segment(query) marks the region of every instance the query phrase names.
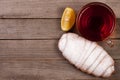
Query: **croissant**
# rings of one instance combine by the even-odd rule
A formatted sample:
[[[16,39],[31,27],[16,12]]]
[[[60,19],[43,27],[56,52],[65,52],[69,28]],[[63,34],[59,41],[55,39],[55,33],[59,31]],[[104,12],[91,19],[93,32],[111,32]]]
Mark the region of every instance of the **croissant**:
[[[108,53],[100,46],[95,42],[90,41],[73,33],[66,33],[64,34],[63,34],[59,41],[58,46],[59,50],[61,51],[63,56],[72,64],[76,66],[76,67],[82,71],[87,73],[90,74],[94,75],[98,77],[107,77],[111,76],[111,75],[114,71],[114,62],[110,55],[108,55]]]

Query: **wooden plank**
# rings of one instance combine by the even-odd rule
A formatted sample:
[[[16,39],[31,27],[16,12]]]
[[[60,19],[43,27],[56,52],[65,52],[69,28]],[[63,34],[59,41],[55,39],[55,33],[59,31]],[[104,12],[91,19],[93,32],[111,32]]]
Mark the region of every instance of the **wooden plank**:
[[[63,33],[61,29],[60,28],[60,19],[1,19],[0,22],[0,39],[50,39],[57,38]]]
[[[11,58],[9,59],[14,58],[19,58],[17,59],[21,58],[19,59],[24,58],[37,58],[35,59],[44,58],[59,58],[60,55],[57,47],[57,41],[55,40],[0,40],[0,57],[3,58]]]
[[[84,73],[77,69],[68,62],[69,61],[63,60],[58,60],[60,61],[56,60],[50,61],[51,60],[47,61],[34,61],[32,60],[28,61],[24,60],[20,61],[16,61],[13,57],[14,60],[13,61],[11,60],[7,61],[7,60],[0,62],[0,76],[1,80],[106,80],[106,79],[98,78]],[[116,71],[111,77],[107,78],[107,80],[119,80],[120,76],[119,77],[120,73],[120,60],[115,60],[115,69]]]
[[[0,19],[0,39],[56,39],[60,38],[60,37],[64,32],[61,30],[60,25],[61,27],[60,23],[60,19]],[[111,36],[111,38],[120,38],[120,19],[117,19],[117,25],[115,31]]]
[[[0,40],[0,58],[5,59],[3,58],[8,58],[6,59],[10,60],[14,58],[17,60],[18,58],[18,60],[25,59],[29,59],[27,60],[31,59],[40,60],[44,58],[45,59],[50,59],[55,58],[53,59],[58,59],[58,60],[62,58],[64,59],[61,53],[58,49],[58,40]],[[103,49],[104,47],[106,51],[115,59],[120,59],[120,40],[113,40],[114,42],[114,47],[112,47],[112,48],[105,44],[104,42],[99,45],[102,45]]]
[[[104,0],[78,0],[80,1],[76,0],[78,1],[72,0],[65,0],[67,1],[63,0],[0,0],[0,18],[60,18],[62,14],[64,8],[68,6],[69,6],[75,9],[77,13],[79,9],[84,5],[90,2],[103,2],[109,5],[114,11],[118,19],[119,17],[120,19],[120,9],[119,11],[120,4],[120,0],[108,0],[110,1]]]

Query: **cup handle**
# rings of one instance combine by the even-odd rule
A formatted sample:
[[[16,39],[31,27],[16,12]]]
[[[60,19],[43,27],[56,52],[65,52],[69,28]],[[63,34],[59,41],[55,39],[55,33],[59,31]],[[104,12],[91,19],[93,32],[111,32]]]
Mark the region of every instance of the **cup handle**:
[[[114,45],[113,41],[109,38],[105,40],[106,44],[111,47],[115,46]]]

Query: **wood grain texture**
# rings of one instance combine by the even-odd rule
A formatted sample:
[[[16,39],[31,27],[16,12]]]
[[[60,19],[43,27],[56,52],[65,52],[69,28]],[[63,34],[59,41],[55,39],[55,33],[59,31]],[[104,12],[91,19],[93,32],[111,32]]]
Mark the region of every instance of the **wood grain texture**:
[[[63,60],[55,60],[55,59],[51,61],[50,60],[48,61],[35,61],[31,59],[30,61],[25,61],[27,60],[21,61],[17,61],[14,59],[13,61],[9,60],[10,61],[6,61],[0,62],[0,76],[1,80],[106,80],[106,79],[98,78],[84,73],[77,69],[68,62],[69,61]],[[107,78],[107,80],[119,80],[120,70],[120,60],[115,60],[115,67],[116,71],[111,77]]]
[[[119,17],[120,19],[120,9],[119,11],[120,5],[120,0],[108,0],[110,1],[106,0],[0,0],[0,18],[60,18],[65,7],[69,6],[75,9],[77,13],[79,9],[84,5],[90,2],[103,2],[107,4],[112,8],[115,13],[118,19]]]
[[[60,19],[1,19],[0,22],[0,39],[51,39],[61,37],[59,36],[63,33],[61,29],[60,28]]]
[[[16,60],[27,59],[25,60],[29,59],[27,60],[32,59],[38,60],[45,59],[58,59],[58,61],[61,57],[63,58],[62,54],[61,53],[58,49],[58,40],[0,40],[0,58],[2,59],[6,58],[5,59],[11,60],[15,58]],[[114,42],[114,47],[110,48],[107,44],[103,43],[98,43],[103,47],[104,47],[107,52],[115,59],[120,59],[120,45],[119,47],[120,43],[120,40],[113,40]]]
[[[58,42],[58,40],[63,33],[64,33],[60,28],[60,19],[62,15],[64,8],[68,6],[74,8],[76,12],[77,13],[80,8],[84,5],[90,2],[94,2],[98,1],[103,2],[110,6],[114,11],[116,15],[117,19],[117,22],[115,30],[110,37],[113,41],[114,43],[114,47],[110,48],[108,45],[103,42],[99,42],[98,44],[100,45],[114,58],[115,62],[115,67],[116,71],[108,80],[119,80],[120,78],[120,9],[119,11],[120,5],[120,0],[67,0],[0,0],[0,80],[106,80],[106,79],[99,78],[88,75],[80,71],[70,64],[62,55],[57,46]]]
[[[60,23],[60,19],[0,19],[0,39],[56,39],[60,38],[60,37],[64,32],[61,30],[60,25],[61,27]],[[117,19],[117,23],[115,31],[112,33],[111,38],[120,38],[120,19]]]

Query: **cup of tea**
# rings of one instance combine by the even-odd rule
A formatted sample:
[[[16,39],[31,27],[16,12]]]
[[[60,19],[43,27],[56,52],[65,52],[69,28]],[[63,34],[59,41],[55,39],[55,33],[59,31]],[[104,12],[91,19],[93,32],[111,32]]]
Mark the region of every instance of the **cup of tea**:
[[[99,2],[92,2],[87,4],[81,8],[77,15],[76,22],[76,27],[78,31],[79,35],[80,34],[87,39],[93,41],[102,41],[108,39],[111,34],[114,30],[115,28],[115,24],[116,18],[114,13],[112,9],[107,5],[103,3]],[[109,40],[108,43],[110,45],[114,45],[111,43],[113,42]]]

